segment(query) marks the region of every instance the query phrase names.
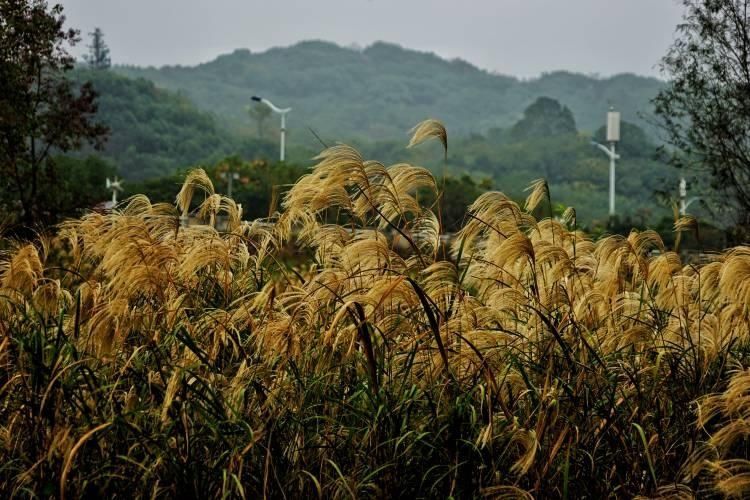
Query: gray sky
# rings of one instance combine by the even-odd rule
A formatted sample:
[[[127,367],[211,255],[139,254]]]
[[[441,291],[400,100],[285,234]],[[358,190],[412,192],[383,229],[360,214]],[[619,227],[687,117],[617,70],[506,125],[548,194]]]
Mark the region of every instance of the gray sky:
[[[260,51],[275,46],[287,46],[301,40],[318,39],[333,41],[346,46],[354,43],[364,46],[380,39],[410,48],[433,52],[448,58],[459,57],[485,69],[526,77],[558,69],[605,75],[622,72],[657,75],[656,65],[670,44],[682,11],[676,0],[249,0],[57,0],[64,5],[69,25],[87,33],[97,26],[104,31],[114,63],[143,65],[192,64],[207,61],[238,48]],[[75,50],[80,54],[86,41]]]

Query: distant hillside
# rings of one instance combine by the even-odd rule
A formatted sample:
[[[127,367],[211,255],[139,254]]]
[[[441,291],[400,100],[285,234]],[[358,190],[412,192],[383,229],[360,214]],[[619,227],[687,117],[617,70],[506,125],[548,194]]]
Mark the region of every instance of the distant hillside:
[[[491,179],[497,188],[518,199],[525,197],[524,189],[533,179],[544,177],[550,182],[556,203],[575,206],[582,221],[602,220],[606,217],[608,165],[603,155],[589,144],[592,134],[586,132],[570,108],[552,99],[540,98],[517,115],[513,123],[501,129],[494,127],[484,133],[456,134],[452,122],[446,121],[450,136],[448,157],[444,160],[435,145],[405,150],[407,125],[380,129],[389,138],[374,140],[356,129],[346,128],[346,139],[360,149],[365,157],[379,160],[388,164],[401,161],[432,167],[438,176],[447,171],[457,175],[468,173],[476,179]],[[164,89],[143,78],[133,79],[108,71],[77,70],[74,76],[78,81],[91,80],[100,95],[98,118],[111,127],[112,133],[103,156],[118,169],[120,175],[131,181],[170,177],[176,172],[199,164],[212,165],[230,155],[249,160],[261,158],[274,160],[278,153],[277,137],[266,131],[266,140],[257,139],[255,127],[237,125],[206,111],[198,109],[184,93]],[[623,122],[618,188],[618,205],[620,213],[650,221],[658,220],[667,213],[654,196],[655,190],[676,187],[674,176],[662,163],[653,160],[656,147],[649,135],[637,126]],[[309,159],[323,146],[309,143],[309,149],[300,146],[299,137],[313,137],[298,128],[292,131],[288,159],[299,166],[310,165]],[[604,129],[599,125],[595,135],[598,141],[603,141]],[[392,105],[392,112],[406,115],[402,106]],[[319,130],[329,143],[333,134]]]
[[[213,115],[196,107],[183,95],[156,87],[154,83],[143,79],[130,79],[108,71],[77,70],[72,77],[77,81],[92,81],[99,95],[99,106],[98,119],[110,127],[111,135],[102,156],[114,164],[120,174],[128,179],[143,179],[167,174],[202,162],[212,162],[230,154],[240,154],[248,158],[263,156],[267,157],[275,154],[276,146],[271,143],[233,134],[219,126]]]
[[[657,145],[635,112],[644,109],[661,84],[658,80],[628,75],[599,79],[567,73],[554,73],[529,81],[489,74],[464,62],[448,60],[380,43],[360,52],[321,42],[309,42],[285,49],[275,49],[256,55],[243,50],[197,67],[152,69],[118,68],[114,71],[76,71],[78,81],[92,80],[100,95],[99,118],[113,129],[104,155],[131,181],[167,176],[197,164],[210,165],[230,155],[249,160],[260,158],[274,160],[278,154],[277,121],[272,117],[265,125],[264,139],[246,111],[250,95],[257,93],[295,108],[290,118],[290,137],[287,158],[298,167],[310,166],[309,160],[322,146],[304,126],[313,127],[329,145],[338,140],[354,143],[366,157],[389,163],[401,161],[432,167],[435,173],[470,174],[478,182],[487,178],[495,187],[520,200],[525,196],[524,187],[540,176],[549,180],[555,204],[575,206],[582,223],[607,219],[608,165],[606,158],[589,144],[592,137],[603,141],[602,127],[610,96],[617,95],[624,117],[617,189],[617,212],[636,221],[657,221],[670,213],[654,191],[665,191],[667,198],[677,185],[675,173],[654,158]],[[450,147],[445,160],[435,145],[406,150],[407,130],[426,116],[440,117],[448,127]]]
[[[328,140],[346,140],[360,136],[375,140],[404,137],[406,130],[426,117],[437,117],[446,123],[453,134],[461,135],[512,126],[520,118],[524,109],[540,95],[555,98],[574,113],[580,130],[592,132],[603,123],[606,110],[612,104],[622,111],[623,118],[642,127],[646,126],[639,114],[650,112],[649,102],[663,84],[658,79],[626,74],[601,79],[567,72],[557,72],[546,74],[537,79],[525,80],[490,73],[461,60],[448,61],[433,54],[419,52],[380,42],[362,50],[351,49],[320,41],[309,41],[285,48],[276,48],[260,53],[240,50],[194,67],[169,66],[160,68],[119,67],[114,70],[127,76],[148,78],[163,88],[182,91],[197,105],[239,125],[249,126],[251,122],[246,110],[251,94],[264,95],[280,105],[294,107],[288,128],[302,132],[299,141],[311,142],[313,137],[305,128],[310,126]]]

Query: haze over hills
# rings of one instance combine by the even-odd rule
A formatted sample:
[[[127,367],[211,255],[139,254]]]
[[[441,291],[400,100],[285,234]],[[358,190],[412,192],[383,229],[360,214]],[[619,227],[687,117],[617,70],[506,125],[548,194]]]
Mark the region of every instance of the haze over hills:
[[[363,49],[347,48],[323,41],[309,41],[254,54],[244,48],[197,66],[166,66],[162,68],[121,66],[114,70],[129,77],[144,77],[164,88],[181,91],[199,107],[215,114],[220,120],[234,126],[251,125],[251,120],[246,111],[250,95],[257,94],[294,109],[288,126],[292,132],[310,127],[328,140],[348,140],[352,138],[375,140],[403,138],[406,130],[426,117],[435,117],[444,121],[453,135],[462,135],[509,127],[520,119],[525,108],[539,96],[554,97],[574,113],[580,130],[592,132],[603,123],[606,110],[612,104],[622,111],[624,120],[648,127],[641,114],[649,114],[650,102],[663,84],[659,79],[628,74],[600,78],[561,71],[552,72],[530,81],[491,73],[461,60],[445,60],[433,54],[411,50],[381,41]],[[305,131],[297,140],[312,141],[312,135]]]

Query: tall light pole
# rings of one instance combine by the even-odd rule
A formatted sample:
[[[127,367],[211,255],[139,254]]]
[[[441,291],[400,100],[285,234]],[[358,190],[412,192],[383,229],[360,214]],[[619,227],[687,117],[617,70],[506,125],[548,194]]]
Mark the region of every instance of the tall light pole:
[[[609,214],[610,218],[615,217],[615,180],[616,160],[621,158],[616,152],[616,144],[620,139],[620,113],[616,111],[611,107],[607,115],[607,140],[609,147],[593,141],[592,144],[604,152],[608,156],[610,161],[609,204]]]
[[[265,104],[274,112],[281,116],[280,141],[280,161],[285,162],[285,144],[286,122],[286,114],[292,110],[292,108],[279,108],[267,99],[252,95],[251,100]]]

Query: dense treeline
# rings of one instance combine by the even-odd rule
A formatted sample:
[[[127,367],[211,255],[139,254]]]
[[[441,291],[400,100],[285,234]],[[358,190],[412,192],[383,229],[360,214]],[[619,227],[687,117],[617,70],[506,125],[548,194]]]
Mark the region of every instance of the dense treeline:
[[[193,102],[202,103],[191,87],[175,93],[143,78],[130,79],[111,71],[80,68],[71,74],[77,84],[90,81],[98,94],[98,119],[110,128],[110,137],[101,154],[102,165],[86,179],[68,178],[64,183],[72,189],[65,197],[86,202],[75,208],[56,203],[52,209],[61,218],[94,205],[93,200],[76,195],[78,186],[104,200],[109,198],[101,187],[93,187],[89,182],[103,183],[105,176],[116,172],[125,179],[128,194],[140,189],[166,202],[174,197],[174,175],[196,165],[215,166],[234,156],[239,165],[257,160],[268,167],[247,173],[248,184],[238,186],[235,195],[246,208],[245,216],[267,215],[277,185],[292,184],[311,164],[310,160],[323,146],[334,144],[326,127],[311,131],[292,127],[287,154],[293,165],[281,166],[269,162],[278,154],[276,119],[273,115],[248,112],[247,106],[237,106],[229,113],[219,101],[212,103],[214,113],[201,110]],[[577,206],[580,222],[591,227],[606,225],[608,167],[606,159],[590,143],[592,136],[585,128],[593,122],[589,115],[576,99],[560,101],[551,97],[539,97],[521,112],[504,108],[502,118],[483,131],[454,136],[448,157],[433,171],[450,191],[442,202],[457,206],[445,207],[447,231],[459,224],[466,204],[491,185],[518,200],[524,196],[523,189],[532,179],[546,178],[556,194],[555,204],[559,212],[566,206]],[[640,126],[623,122],[622,160],[618,172],[618,210],[623,220],[641,227],[671,217],[670,198],[676,198],[676,173],[655,157],[657,147]],[[320,43],[309,43],[256,56],[240,53],[218,59],[209,65],[232,64],[241,74],[243,57],[259,58],[272,69],[280,57],[293,66],[300,52],[325,58],[332,52],[358,56],[349,62],[356,68],[358,57],[368,56],[374,62],[385,56],[381,51],[391,51],[392,62],[379,69],[386,74],[407,61],[417,65],[403,76],[418,78],[429,67],[438,78],[487,79],[511,84],[512,80],[482,73],[472,67],[378,43],[361,53]],[[407,104],[377,107],[395,114],[388,128],[364,137],[365,131],[339,116],[335,126],[341,135],[358,135],[354,143],[368,154],[392,163],[404,158],[418,164],[430,164],[437,154],[428,148],[404,151],[403,137],[409,125],[400,125],[412,112]],[[549,90],[549,95],[559,95],[581,75],[548,76],[527,84],[537,92]],[[382,117],[346,102],[346,92],[336,111],[367,122],[367,127],[376,127]],[[189,69],[130,72],[155,77],[159,85],[165,84],[161,76]],[[497,100],[507,99],[509,91],[487,84]],[[442,109],[444,101],[425,103],[424,111]],[[254,65],[255,77],[263,79],[270,69]],[[418,92],[439,96],[438,90],[428,86]],[[498,111],[491,106],[476,116],[489,116]],[[228,86],[235,78],[217,69],[216,75],[224,75]],[[593,133],[593,139],[603,141],[603,127]],[[240,124],[237,113],[245,120],[257,120],[249,126]],[[295,116],[305,115],[305,107],[294,110]],[[209,87],[217,82],[204,77],[203,82]],[[93,152],[84,150],[78,157],[82,160]],[[515,95],[515,103],[527,100],[520,94]],[[69,169],[75,177],[80,169]],[[205,71],[203,66],[189,71]],[[605,81],[591,80],[601,86]]]
[[[605,142],[605,130],[602,126],[592,136],[578,131],[571,112],[551,99],[541,98],[527,109],[523,118],[507,129],[494,128],[486,133],[453,140],[444,168],[447,172],[466,172],[477,178],[490,178],[494,186],[518,200],[523,197],[525,188],[532,179],[543,178],[547,180],[555,193],[554,203],[566,206],[576,206],[580,220],[590,224],[606,224],[608,201],[609,166],[607,158],[590,141]],[[677,196],[677,172],[658,158],[658,148],[640,127],[627,122],[622,122],[622,140],[617,147],[622,157],[618,164],[617,189],[618,214],[641,227],[671,215],[671,203]],[[438,153],[428,148],[405,151],[399,141],[382,141],[374,143],[361,141],[356,144],[369,155],[378,156],[388,162],[394,162],[400,157],[416,164],[428,164]]]
[[[218,193],[229,195],[228,174],[237,174],[233,183],[231,197],[241,209],[243,220],[266,219],[282,208],[280,202],[294,183],[310,172],[310,168],[297,164],[282,164],[260,160],[246,161],[235,155],[202,167]],[[578,218],[577,225],[597,236],[608,234],[628,234],[633,227],[656,229],[669,247],[690,251],[721,250],[727,243],[727,234],[705,220],[700,221],[698,231],[683,233],[678,239],[673,231],[676,214],[665,206],[653,203],[656,208],[651,214],[645,210],[635,211],[636,216],[627,215],[611,220]],[[489,177],[479,177],[466,174],[438,174],[436,178],[438,194],[431,190],[420,190],[416,196],[424,206],[430,207],[437,214],[443,233],[456,233],[467,221],[467,207],[482,194],[493,189],[501,189],[508,193],[507,185],[498,185]],[[146,195],[152,202],[173,203],[187,171],[182,171],[171,175],[126,184],[125,196]],[[559,202],[558,197],[553,195],[550,206],[541,207],[534,212],[541,217],[551,216],[560,219],[569,206]],[[512,197],[519,202],[528,194],[519,188]],[[412,155],[416,150],[399,148],[405,157]],[[331,212],[330,217],[342,217],[339,212]]]
[[[295,182],[311,170],[306,167],[295,164],[280,164],[262,160],[246,161],[237,156],[232,156],[203,167],[219,193],[228,194],[228,174],[237,174],[237,179],[233,181],[232,192],[232,199],[241,206],[243,218],[249,220],[268,217],[281,208],[280,201]],[[441,196],[437,197],[433,192],[428,190],[419,193],[420,200],[427,206],[432,206],[439,215],[445,231],[452,232],[460,228],[465,219],[467,207],[479,196],[491,188],[493,183],[488,179],[478,180],[466,174],[461,176],[447,175],[440,179]],[[180,172],[172,175],[126,184],[126,196],[142,194],[155,202],[173,203],[186,172]]]
[[[126,78],[111,72],[78,69],[73,75],[76,82],[91,81],[99,96],[98,118],[110,128],[110,137],[94,170],[83,178],[81,168],[69,169],[72,176],[61,183],[71,189],[64,195],[81,203],[78,207],[56,204],[54,209],[61,217],[75,215],[77,208],[90,208],[96,204],[91,194],[106,200],[108,196],[103,188],[104,178],[116,172],[126,179],[127,195],[142,192],[159,201],[173,201],[177,174],[198,164],[211,170],[233,156],[236,167],[247,170],[241,175],[246,182],[237,184],[234,196],[246,208],[245,217],[267,215],[276,186],[291,184],[303,174],[317,149],[294,146],[303,130],[292,135],[292,146],[288,152],[293,164],[281,166],[273,162],[278,146],[269,132],[260,140],[255,129],[232,128],[211,114],[197,109],[185,95],[162,89],[147,80]],[[591,227],[606,225],[608,162],[590,143],[592,137],[581,131],[571,110],[554,99],[542,97],[531,104],[515,123],[505,128],[495,127],[482,134],[475,133],[453,139],[448,157],[436,167],[435,173],[445,185],[445,226],[448,231],[460,224],[467,204],[492,185],[515,199],[521,199],[529,182],[539,177],[547,179],[556,194],[554,202],[558,207],[577,206],[581,223]],[[655,158],[656,147],[640,127],[623,122],[623,142],[619,145],[623,158],[619,165],[618,186],[618,210],[628,222],[642,227],[671,216],[667,198],[675,196],[677,183],[674,172]],[[430,164],[440,153],[428,147],[406,150],[402,139],[376,141],[361,139],[354,142],[366,153],[392,163],[404,158],[416,164]],[[604,130],[600,128],[593,136],[594,140],[603,141]],[[655,197],[656,191],[667,191],[667,197]],[[79,186],[90,196],[77,196]],[[80,154],[81,161],[90,155],[91,151]]]
[[[452,174],[460,185],[463,175],[470,175],[477,186],[484,178],[518,200],[529,181],[541,177],[548,179],[561,206],[577,205],[581,220],[591,224],[606,222],[608,165],[606,159],[590,145],[590,134],[603,120],[605,105],[597,101],[611,98],[614,91],[629,103],[624,114],[635,122],[623,124],[623,157],[618,178],[618,209],[628,220],[643,226],[670,215],[667,198],[675,196],[676,175],[655,158],[656,146],[636,123],[643,123],[633,112],[644,108],[658,87],[658,81],[625,76],[602,80],[571,74],[552,74],[527,82],[489,74],[459,61],[447,62],[435,56],[380,43],[358,52],[322,42],[310,42],[257,55],[242,50],[194,68],[171,67],[159,69],[116,68],[119,72],[140,78],[126,78],[111,71],[76,71],[77,81],[91,80],[100,95],[99,116],[112,130],[104,155],[127,180],[155,188],[162,180],[195,165],[214,165],[231,155],[248,160],[269,160],[277,156],[277,124],[274,115],[247,112],[248,91],[272,86],[270,79],[283,67],[291,72],[273,87],[285,104],[295,105],[287,156],[297,165],[308,165],[314,153],[337,137],[356,136],[353,141],[363,150],[391,162],[405,156],[416,162],[429,163],[430,151],[404,152],[402,139],[409,126],[430,113],[455,116],[450,128],[457,131],[450,153],[438,175]],[[335,107],[329,90],[319,89],[315,71],[343,67],[337,79]],[[443,95],[446,90],[457,88],[457,80],[464,81],[465,93],[473,92],[482,110],[460,105],[464,91]],[[268,207],[269,195],[257,191],[255,200],[245,205]],[[371,90],[368,96],[355,102],[362,77]],[[291,182],[296,179],[271,180],[255,182],[265,186]],[[381,79],[391,84],[388,96],[382,97]],[[421,85],[428,72],[438,85]],[[407,85],[393,84],[397,73]],[[532,97],[539,92],[562,98]],[[599,141],[604,132],[600,129],[592,135]],[[667,196],[657,200],[656,191],[667,192]],[[306,113],[314,113],[315,121],[306,120]],[[310,96],[301,103],[294,102],[304,94]],[[321,139],[302,126],[308,125]]]

